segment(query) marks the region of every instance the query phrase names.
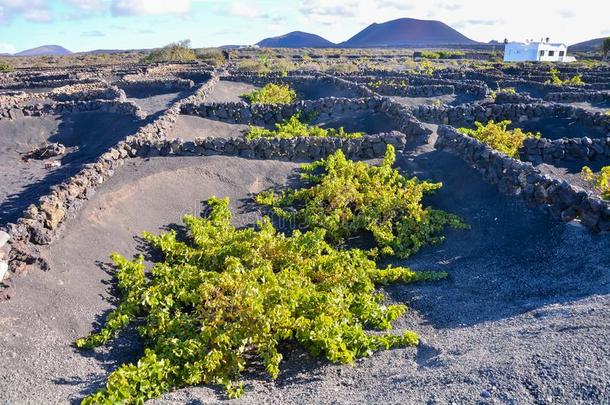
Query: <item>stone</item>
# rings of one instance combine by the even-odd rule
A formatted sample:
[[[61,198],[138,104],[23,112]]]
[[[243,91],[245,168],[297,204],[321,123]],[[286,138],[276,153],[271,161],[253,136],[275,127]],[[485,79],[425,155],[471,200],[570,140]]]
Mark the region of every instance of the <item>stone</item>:
[[[0,248],[6,245],[10,239],[10,235],[6,232],[2,231],[0,231]]]
[[[8,263],[4,261],[0,261],[0,282],[3,281],[8,274]]]

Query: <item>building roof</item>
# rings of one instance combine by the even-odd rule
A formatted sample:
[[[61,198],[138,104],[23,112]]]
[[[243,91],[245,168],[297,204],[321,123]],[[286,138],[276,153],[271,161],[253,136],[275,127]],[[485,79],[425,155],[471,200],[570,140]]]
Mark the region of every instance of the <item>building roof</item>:
[[[550,43],[538,41],[528,42],[521,42],[514,41],[507,43],[510,44],[514,45],[531,46],[543,45],[558,46],[563,46],[567,47],[568,46],[564,43]]]

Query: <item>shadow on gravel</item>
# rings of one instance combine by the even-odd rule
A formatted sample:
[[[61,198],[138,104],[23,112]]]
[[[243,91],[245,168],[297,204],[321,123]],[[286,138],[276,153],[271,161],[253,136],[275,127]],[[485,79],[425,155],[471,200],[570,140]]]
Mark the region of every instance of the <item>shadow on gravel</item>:
[[[58,142],[73,150],[61,158],[61,168],[47,171],[42,178],[24,187],[20,191],[10,195],[0,203],[0,223],[6,223],[17,220],[27,206],[38,201],[41,196],[47,194],[52,186],[62,182],[79,171],[83,164],[94,162],[100,155],[123,139],[128,135],[135,133],[139,127],[150,121],[153,117],[143,121],[136,120],[132,117],[120,114],[93,112],[69,114],[57,118],[60,122],[56,132],[48,138],[48,142]]]
[[[583,137],[598,138],[605,137],[605,132],[579,122],[572,118],[550,117],[542,117],[544,118],[533,119],[520,122],[514,122],[509,126],[512,128],[518,127],[529,132],[540,132],[543,138],[551,139],[553,140],[563,138],[578,138]]]
[[[395,285],[385,288],[395,299],[405,302],[417,309],[433,326],[440,328],[460,327],[510,317],[548,304],[573,301],[590,295],[610,293],[610,241],[606,235],[594,235],[578,225],[559,223],[541,210],[528,208],[514,197],[502,196],[493,185],[486,183],[474,169],[470,168],[460,159],[445,152],[434,151],[411,157],[403,156],[398,163],[403,170],[419,177],[443,182],[443,188],[425,200],[430,205],[459,215],[471,226],[470,230],[447,230],[445,243],[426,248],[413,257],[400,263],[421,270],[448,271],[449,279],[440,282],[405,286]]]
[[[333,114],[330,118],[314,118],[311,123],[326,128],[335,128],[344,127],[345,131],[350,132],[363,132],[367,134],[375,134],[383,132],[389,132],[396,129],[395,121],[386,114],[377,112],[374,113],[359,111],[357,112],[337,115]]]

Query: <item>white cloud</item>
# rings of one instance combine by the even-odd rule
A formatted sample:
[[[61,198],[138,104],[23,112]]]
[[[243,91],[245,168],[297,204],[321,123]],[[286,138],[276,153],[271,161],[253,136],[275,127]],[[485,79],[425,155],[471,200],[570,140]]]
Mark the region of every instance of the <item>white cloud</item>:
[[[105,11],[108,7],[107,1],[101,0],[64,0],[65,2],[81,11],[88,12],[96,12]]]
[[[12,54],[17,52],[15,47],[13,45],[6,43],[0,43],[0,54],[5,53],[7,53]]]
[[[11,22],[15,17],[20,16],[28,21],[37,22],[47,22],[52,20],[52,14],[48,2],[44,0],[0,0],[0,24],[6,24]]]
[[[189,13],[192,7],[192,2],[189,0],[173,0],[169,1],[165,0],[112,0],[111,11],[114,16],[121,16],[128,15],[132,16],[147,15],[183,15]]]
[[[249,18],[257,18],[262,16],[263,14],[259,8],[254,5],[240,2],[231,2],[230,6],[225,10],[225,14],[235,16]]]

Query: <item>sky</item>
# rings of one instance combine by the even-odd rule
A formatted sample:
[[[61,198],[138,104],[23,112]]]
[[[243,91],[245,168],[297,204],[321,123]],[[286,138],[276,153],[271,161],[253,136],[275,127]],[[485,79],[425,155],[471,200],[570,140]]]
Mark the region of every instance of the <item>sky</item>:
[[[552,41],[570,44],[604,36],[610,36],[610,6],[606,0],[519,0],[503,1],[485,0],[271,0],[229,1],[219,0],[0,0],[0,53],[12,53],[41,45],[54,44],[63,46],[74,52],[98,49],[138,49],[159,47],[178,40],[191,39],[193,46],[202,47],[236,44],[253,44],[264,38],[298,30],[318,34],[333,42],[345,41],[368,25],[404,17],[439,20],[451,26],[470,38],[482,42],[507,39],[517,41],[550,37]]]

